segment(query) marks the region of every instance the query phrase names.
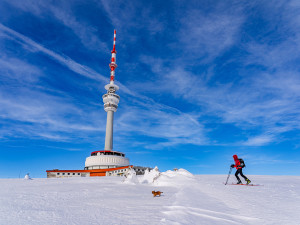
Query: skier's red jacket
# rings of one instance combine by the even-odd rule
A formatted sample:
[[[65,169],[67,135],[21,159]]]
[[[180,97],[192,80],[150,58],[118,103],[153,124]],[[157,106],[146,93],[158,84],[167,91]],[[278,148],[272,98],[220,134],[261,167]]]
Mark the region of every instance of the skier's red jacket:
[[[243,168],[240,166],[240,162],[237,155],[233,155],[233,156],[235,163],[234,168],[235,166],[237,170],[238,169]]]

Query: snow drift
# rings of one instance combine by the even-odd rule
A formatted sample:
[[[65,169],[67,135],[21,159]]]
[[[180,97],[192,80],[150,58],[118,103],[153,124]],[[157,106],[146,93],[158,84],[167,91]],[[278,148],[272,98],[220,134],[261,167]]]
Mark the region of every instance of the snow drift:
[[[157,178],[153,180],[153,184],[156,186],[181,186],[186,184],[187,183],[192,183],[195,181],[194,176],[194,175],[184,169],[178,169],[180,170],[173,171],[169,170],[160,174]]]
[[[160,172],[158,168],[156,167],[150,171],[148,169],[146,170],[144,175],[137,178],[136,173],[132,170],[131,170],[126,178],[125,177],[124,183],[137,184],[137,183],[144,184],[150,184],[156,186],[174,186],[183,185],[187,182],[193,182],[195,179],[193,174],[184,169],[181,169],[173,171],[169,170],[165,172]]]
[[[140,183],[149,184],[153,183],[155,179],[157,179],[160,175],[159,169],[156,167],[150,171],[148,169],[146,170],[144,175],[138,179]]]
[[[24,178],[26,180],[31,180],[30,175],[29,177],[29,173],[27,173]]]
[[[123,183],[127,184],[131,184],[135,185],[135,184],[139,183],[138,178],[137,180],[136,172],[132,169],[130,170],[129,170],[123,182]]]

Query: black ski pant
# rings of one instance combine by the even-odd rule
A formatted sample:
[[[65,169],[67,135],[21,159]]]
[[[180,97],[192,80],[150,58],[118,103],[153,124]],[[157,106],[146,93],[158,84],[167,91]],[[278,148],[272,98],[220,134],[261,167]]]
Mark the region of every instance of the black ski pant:
[[[246,182],[248,179],[244,174],[243,176],[242,168],[240,168],[238,169],[237,170],[235,174],[236,177],[239,182],[240,180],[241,179],[237,176],[240,174],[245,180]]]

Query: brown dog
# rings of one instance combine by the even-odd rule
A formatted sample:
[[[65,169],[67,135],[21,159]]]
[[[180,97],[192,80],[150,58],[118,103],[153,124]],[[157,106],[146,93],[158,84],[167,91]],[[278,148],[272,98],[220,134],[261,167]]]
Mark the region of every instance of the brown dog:
[[[162,195],[160,194],[164,192],[159,191],[152,191],[153,197],[157,197],[156,196],[160,197]]]

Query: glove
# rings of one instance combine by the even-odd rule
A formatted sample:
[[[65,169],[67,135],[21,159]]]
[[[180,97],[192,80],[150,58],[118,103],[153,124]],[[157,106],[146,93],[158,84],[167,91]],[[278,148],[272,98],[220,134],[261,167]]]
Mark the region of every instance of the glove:
[[[232,169],[234,166],[234,164],[232,164],[231,167]]]

